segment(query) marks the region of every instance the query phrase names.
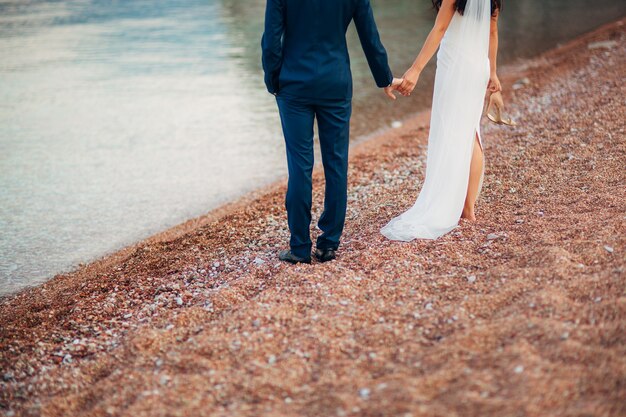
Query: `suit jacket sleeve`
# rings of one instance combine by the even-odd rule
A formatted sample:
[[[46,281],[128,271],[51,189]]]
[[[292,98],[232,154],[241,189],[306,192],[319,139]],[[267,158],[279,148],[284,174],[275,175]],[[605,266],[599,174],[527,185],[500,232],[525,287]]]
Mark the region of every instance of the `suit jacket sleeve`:
[[[354,20],[357,31],[370,68],[378,87],[381,88],[389,86],[393,80],[393,76],[388,64],[388,58],[387,53],[380,39],[379,33],[375,22],[372,9],[370,4],[370,0],[357,0],[357,6],[354,16]]]
[[[265,83],[269,92],[273,94],[278,93],[278,79],[282,63],[283,52],[282,49],[282,38],[284,30],[284,7],[283,0],[267,0],[265,19],[265,28],[262,40],[262,63],[265,74]]]

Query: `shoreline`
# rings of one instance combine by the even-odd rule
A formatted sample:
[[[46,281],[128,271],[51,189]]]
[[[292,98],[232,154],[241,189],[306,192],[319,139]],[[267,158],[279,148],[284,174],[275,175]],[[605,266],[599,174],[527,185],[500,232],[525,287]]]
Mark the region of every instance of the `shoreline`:
[[[0,299],[1,412],[13,411],[21,415],[156,415],[241,415],[403,415],[502,415],[522,409],[528,415],[583,413],[617,416],[626,410],[619,400],[626,395],[622,382],[626,375],[624,246],[623,194],[625,150],[623,89],[626,21],[623,17],[502,73],[506,104],[521,126],[514,130],[485,124],[487,171],[476,224],[461,222],[461,227],[437,241],[390,244],[378,236],[377,227],[413,201],[423,175],[429,111],[351,147],[347,225],[338,262],[291,267],[277,263],[276,253],[288,243],[283,204],[284,179],[73,271]],[[323,180],[319,164],[314,171],[314,221],[319,217]],[[514,90],[515,81],[528,77],[531,83]]]
[[[14,291],[4,294],[0,294],[0,303],[5,299],[9,299],[18,295],[22,292],[35,289],[42,286],[55,279],[76,274],[88,269],[99,269],[107,267],[125,257],[142,245],[168,241],[179,237],[196,229],[213,223],[253,202],[277,191],[286,188],[287,178],[282,177],[258,188],[244,193],[233,200],[222,204],[199,216],[184,221],[178,224],[160,231],[121,248],[105,254],[89,261],[82,262],[66,271],[58,272],[45,281],[33,285],[29,285]],[[430,110],[424,110],[411,115],[403,120],[399,120],[402,124],[401,128],[385,127],[377,129],[370,134],[357,137],[350,145],[350,158],[353,158],[353,153],[358,154],[363,146],[372,141],[379,141],[400,131],[404,128],[419,129],[425,129],[429,126]],[[321,160],[315,160],[314,175],[321,176],[322,170]]]

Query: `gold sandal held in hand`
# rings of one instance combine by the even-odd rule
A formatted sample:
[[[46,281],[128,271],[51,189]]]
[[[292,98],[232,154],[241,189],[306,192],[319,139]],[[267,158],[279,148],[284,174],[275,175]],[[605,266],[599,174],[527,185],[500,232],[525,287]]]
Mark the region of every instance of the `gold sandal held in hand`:
[[[487,110],[487,116],[490,121],[496,124],[511,126],[517,126],[517,123],[510,118],[504,118],[502,114],[504,109],[504,103],[501,92],[497,91],[490,95]]]

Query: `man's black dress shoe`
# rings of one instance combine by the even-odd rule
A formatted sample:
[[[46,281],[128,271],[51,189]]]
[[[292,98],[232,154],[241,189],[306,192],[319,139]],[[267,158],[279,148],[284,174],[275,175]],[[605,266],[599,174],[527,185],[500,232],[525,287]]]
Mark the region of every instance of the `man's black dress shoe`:
[[[311,262],[311,258],[305,258],[299,257],[295,255],[289,250],[285,250],[279,253],[279,259],[282,261],[288,262],[293,264],[302,263],[310,264]]]
[[[334,249],[316,249],[315,253],[315,257],[321,262],[327,262],[336,259],[336,253]]]

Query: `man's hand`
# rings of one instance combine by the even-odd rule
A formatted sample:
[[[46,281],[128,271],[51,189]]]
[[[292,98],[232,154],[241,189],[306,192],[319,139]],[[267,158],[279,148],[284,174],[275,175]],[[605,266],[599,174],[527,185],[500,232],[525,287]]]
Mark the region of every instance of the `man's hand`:
[[[397,89],[403,96],[409,96],[414,89],[416,85],[420,75],[419,71],[412,68],[408,69],[402,78],[403,81]]]
[[[390,86],[384,88],[384,93],[392,100],[396,100],[397,98],[393,92],[393,91],[398,89],[398,88],[402,83],[403,79],[393,78],[392,83]]]

